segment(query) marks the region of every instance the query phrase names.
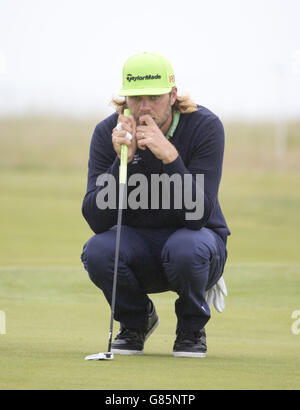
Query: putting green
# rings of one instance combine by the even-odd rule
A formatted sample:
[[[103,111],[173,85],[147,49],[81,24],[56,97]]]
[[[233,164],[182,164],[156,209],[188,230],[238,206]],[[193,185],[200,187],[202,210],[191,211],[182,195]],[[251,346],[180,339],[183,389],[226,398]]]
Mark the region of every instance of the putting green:
[[[160,318],[160,325],[147,342],[143,356],[116,356],[113,361],[88,362],[83,359],[87,355],[107,350],[109,311],[103,296],[89,280],[84,270],[80,267],[2,267],[0,271],[1,293],[1,308],[6,314],[6,335],[0,335],[0,389],[205,389],[300,389],[299,335],[293,334],[291,313],[299,306],[300,265],[232,264],[227,267],[225,277],[229,292],[226,302],[227,306],[221,314],[212,309],[212,319],[207,326],[208,344],[208,354],[205,359],[175,358],[171,355],[176,323],[174,311],[175,294],[170,292],[152,295]],[[118,330],[115,322],[114,334]]]

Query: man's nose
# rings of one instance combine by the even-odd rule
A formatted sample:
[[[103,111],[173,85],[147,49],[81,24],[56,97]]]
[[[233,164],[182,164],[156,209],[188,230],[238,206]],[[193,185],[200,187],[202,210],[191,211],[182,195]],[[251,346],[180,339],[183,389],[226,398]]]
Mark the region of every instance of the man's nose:
[[[140,110],[143,112],[147,112],[151,110],[150,100],[147,98],[142,98],[140,105]]]

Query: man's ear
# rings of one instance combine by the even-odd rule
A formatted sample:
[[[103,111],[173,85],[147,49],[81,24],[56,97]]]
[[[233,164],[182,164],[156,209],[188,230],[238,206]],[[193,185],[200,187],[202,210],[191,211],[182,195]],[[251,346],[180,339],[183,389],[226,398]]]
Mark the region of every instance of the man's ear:
[[[175,105],[174,104],[177,98],[177,87],[173,87],[171,93],[171,105]]]

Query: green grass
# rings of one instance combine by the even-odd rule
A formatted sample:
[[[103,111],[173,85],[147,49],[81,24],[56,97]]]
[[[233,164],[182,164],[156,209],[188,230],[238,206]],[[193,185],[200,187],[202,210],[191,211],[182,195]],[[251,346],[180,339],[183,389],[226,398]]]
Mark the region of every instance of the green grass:
[[[298,215],[300,200],[300,172],[254,171],[226,172],[221,189],[220,200],[232,234],[228,241],[229,255],[229,260],[235,262],[246,262],[295,263],[299,262],[300,222]]]
[[[212,309],[212,319],[207,327],[209,355],[204,359],[174,358],[172,353],[175,325],[174,302],[177,296],[170,292],[152,296],[160,317],[160,324],[146,344],[144,355],[139,357],[116,356],[113,361],[88,362],[83,360],[86,355],[107,350],[109,311],[103,296],[88,280],[85,271],[79,267],[9,267],[0,269],[1,293],[1,307],[6,312],[7,334],[0,336],[1,357],[0,389],[198,389],[300,389],[300,377],[299,336],[291,333],[291,312],[298,306],[300,281],[300,266],[290,265],[237,265],[228,265],[225,273],[229,294],[226,300],[227,305],[222,315]]]
[[[92,234],[81,214],[81,202],[85,191],[89,140],[97,120],[78,120],[58,118],[9,118],[0,120],[0,227],[0,309],[6,313],[6,335],[0,334],[0,389],[300,389],[299,360],[300,335],[292,334],[292,312],[299,309],[300,255],[299,251],[300,235],[299,205],[300,201],[299,123],[288,124],[287,151],[281,159],[274,154],[274,126],[270,124],[226,124],[227,144],[220,195],[221,205],[232,233],[228,243],[229,256],[224,275],[229,293],[226,299],[226,309],[221,315],[212,309],[212,319],[207,326],[208,342],[208,357],[198,360],[171,357],[176,322],[174,311],[175,294],[169,292],[153,296],[161,321],[160,326],[147,342],[144,355],[140,357],[116,357],[112,362],[87,362],[83,360],[86,355],[106,350],[110,312],[102,295],[90,281],[80,262],[81,247]]]

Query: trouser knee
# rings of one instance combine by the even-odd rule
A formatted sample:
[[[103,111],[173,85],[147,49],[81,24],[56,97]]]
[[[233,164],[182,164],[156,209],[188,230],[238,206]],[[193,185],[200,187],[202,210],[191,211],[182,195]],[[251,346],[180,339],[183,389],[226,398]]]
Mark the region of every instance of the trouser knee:
[[[84,267],[87,271],[91,280],[98,286],[101,287],[102,278],[110,272],[113,271],[114,258],[115,248],[115,244],[111,242],[108,238],[101,234],[93,236],[85,243],[81,257]]]
[[[222,273],[226,258],[226,249],[221,239],[218,238],[216,234],[203,227],[200,231],[194,231],[183,229],[177,231],[169,237],[162,251],[162,259],[165,272],[170,284],[178,288],[184,288],[189,285],[201,286],[203,290],[207,289],[217,282]]]
[[[163,266],[168,280],[173,290],[180,291],[182,294],[183,290],[192,286],[198,286],[199,282],[206,283],[208,276],[210,264],[210,255],[207,249],[196,246],[195,242],[192,237],[187,237],[180,243],[174,238],[169,238],[164,247],[162,253]]]

